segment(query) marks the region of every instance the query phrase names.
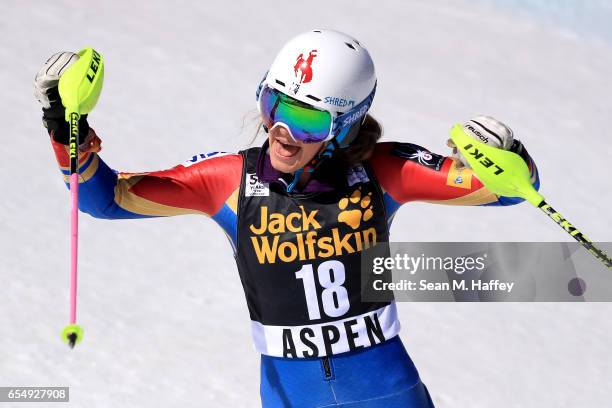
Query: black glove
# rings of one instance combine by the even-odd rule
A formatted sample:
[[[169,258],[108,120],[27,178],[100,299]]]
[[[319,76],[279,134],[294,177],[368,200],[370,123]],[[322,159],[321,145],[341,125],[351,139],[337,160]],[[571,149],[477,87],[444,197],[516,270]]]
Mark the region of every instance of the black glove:
[[[65,119],[65,109],[61,102],[59,94],[58,87],[48,89],[47,94],[50,101],[50,108],[43,108],[43,124],[47,129],[50,135],[53,134],[53,139],[57,142],[67,145],[69,144],[70,129],[69,124]],[[79,138],[78,145],[82,144],[87,136],[89,131],[89,125],[87,119],[87,114],[80,116],[79,123]]]

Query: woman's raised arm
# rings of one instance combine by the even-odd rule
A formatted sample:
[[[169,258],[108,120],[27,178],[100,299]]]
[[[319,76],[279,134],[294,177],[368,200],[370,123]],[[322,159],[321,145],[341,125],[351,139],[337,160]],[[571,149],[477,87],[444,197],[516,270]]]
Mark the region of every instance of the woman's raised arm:
[[[502,206],[520,203],[523,199],[498,196],[491,192],[480,182],[471,169],[463,167],[459,160],[452,157],[447,157],[433,153],[420,146],[409,143],[392,142],[378,143],[375,151],[369,161],[384,191],[388,214],[393,214],[402,204],[413,201],[421,201],[451,205],[492,205]],[[537,190],[539,187],[538,171],[535,164],[520,142],[515,141],[515,149],[527,163],[531,173],[531,181]]]
[[[213,217],[227,204],[232,206],[232,198],[236,199],[240,183],[242,168],[242,157],[238,154],[230,154],[217,152],[197,155],[184,163],[167,170],[138,173],[122,173],[112,169],[97,155],[101,148],[101,141],[93,129],[89,129],[89,135],[80,148],[79,167],[79,209],[97,218],[112,219],[141,218],[190,214],[200,214]],[[58,164],[68,187],[69,161],[67,146],[57,141],[52,136],[51,140]]]

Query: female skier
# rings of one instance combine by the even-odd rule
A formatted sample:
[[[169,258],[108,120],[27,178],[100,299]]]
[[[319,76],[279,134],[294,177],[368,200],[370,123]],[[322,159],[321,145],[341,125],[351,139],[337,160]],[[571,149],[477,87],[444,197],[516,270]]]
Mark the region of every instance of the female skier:
[[[84,116],[80,122],[80,210],[98,218],[112,219],[201,214],[211,217],[224,230],[232,246],[248,305],[255,348],[261,353],[261,397],[263,407],[392,407],[433,408],[431,399],[398,335],[400,326],[394,302],[376,303],[360,301],[360,251],[388,239],[392,218],[401,205],[416,200],[454,205],[510,205],[521,200],[499,197],[485,189],[455,150],[454,157],[442,157],[414,144],[394,142],[378,143],[382,127],[367,113],[375,96],[376,78],[372,59],[362,44],[348,35],[330,30],[313,30],[290,40],[280,51],[257,89],[257,105],[267,138],[263,146],[232,153],[202,153],[169,170],[140,173],[117,173],[100,158],[101,141]],[[35,93],[43,108],[43,118],[59,165],[67,180],[69,161],[67,152],[68,130],[57,88],[60,75],[79,57],[67,51],[53,55],[35,77]],[[537,186],[537,169],[522,145],[505,125],[490,117],[479,117],[463,125],[474,137],[492,139],[495,146],[521,154],[531,170],[533,183]]]

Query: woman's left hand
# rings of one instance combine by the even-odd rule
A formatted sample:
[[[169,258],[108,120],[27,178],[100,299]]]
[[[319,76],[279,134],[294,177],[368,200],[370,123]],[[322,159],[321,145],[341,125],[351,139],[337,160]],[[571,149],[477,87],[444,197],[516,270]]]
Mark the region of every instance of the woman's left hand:
[[[517,139],[515,142],[513,131],[506,125],[493,117],[480,115],[473,118],[462,125],[464,132],[468,135],[490,146],[519,153],[519,149],[523,147]],[[462,163],[465,168],[470,166],[450,138],[446,144],[453,149],[452,157]]]

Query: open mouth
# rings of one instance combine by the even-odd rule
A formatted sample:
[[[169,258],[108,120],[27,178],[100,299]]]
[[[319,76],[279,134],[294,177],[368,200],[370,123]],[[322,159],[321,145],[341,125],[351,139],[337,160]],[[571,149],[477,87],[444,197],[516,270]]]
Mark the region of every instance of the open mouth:
[[[292,144],[286,143],[278,139],[275,139],[274,147],[274,151],[276,155],[282,158],[291,158],[295,157],[298,153],[300,151],[301,147]]]

